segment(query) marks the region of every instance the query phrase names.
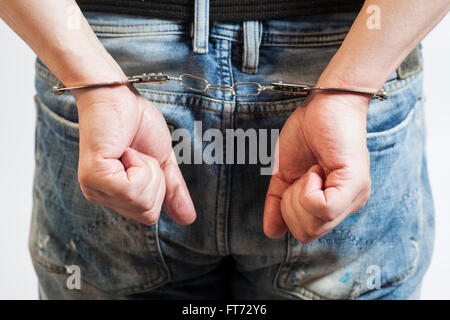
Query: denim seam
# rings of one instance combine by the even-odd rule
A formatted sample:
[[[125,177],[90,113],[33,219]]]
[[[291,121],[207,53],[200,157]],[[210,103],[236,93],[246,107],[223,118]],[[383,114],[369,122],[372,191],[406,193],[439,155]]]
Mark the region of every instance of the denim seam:
[[[416,255],[412,264],[406,271],[399,275],[389,282],[385,283],[382,287],[396,286],[401,284],[411,277],[411,276],[415,274],[418,269],[418,267],[420,255],[418,244],[413,242],[414,248],[415,246],[415,251]]]
[[[90,22],[89,23],[91,27],[99,28],[106,27],[111,27],[119,31],[127,32],[123,28],[145,27],[166,26],[172,26],[175,28],[185,28],[187,27],[179,24],[189,24],[183,20],[178,22],[158,23],[145,23],[117,24]],[[339,35],[344,33],[348,33],[349,29],[342,29],[342,30],[322,32],[266,32],[262,34],[265,36],[269,35],[280,36],[292,36],[296,37],[311,36],[328,36]],[[240,27],[232,28],[228,28],[224,26],[218,25],[213,25],[212,30],[216,29],[233,32],[241,32]]]
[[[270,101],[264,102],[234,102],[211,99],[206,97],[196,95],[188,94],[182,94],[163,92],[159,91],[155,91],[147,89],[139,89],[137,90],[146,93],[177,97],[187,97],[191,98],[205,101],[218,104],[233,105],[247,106],[256,107],[263,107],[277,105],[282,105],[295,104],[298,102],[302,102],[306,99],[302,98],[297,98],[285,100]],[[295,110],[299,105],[295,105],[293,108],[288,110],[289,112]],[[194,104],[190,104],[180,103],[184,105],[191,106]],[[228,111],[223,111],[212,109],[219,112],[226,112]],[[247,113],[254,113],[259,111],[253,111]],[[233,111],[236,113],[240,113],[239,111]],[[163,101],[157,101],[163,103]],[[202,105],[197,107],[203,107]],[[245,113],[247,112],[240,112]],[[263,111],[260,112],[263,113]]]
[[[300,298],[306,300],[327,300],[327,299],[317,294],[302,287],[300,287],[299,286],[298,291],[294,291],[283,288],[278,289],[280,290],[295,297]]]
[[[92,284],[81,278],[81,281],[101,292],[108,294],[123,295],[128,295],[135,294],[148,291],[164,285],[164,282],[154,283],[150,283],[148,282],[144,284],[131,288],[114,290],[102,290],[96,287]],[[33,262],[48,272],[59,274],[67,274],[67,270],[63,267],[57,266],[49,262],[41,257],[32,257],[32,262]]]
[[[99,36],[133,37],[153,35],[185,34],[189,34],[187,27],[169,23],[165,24],[147,24],[117,26],[106,24],[105,25],[92,23],[90,24],[94,31]],[[321,33],[278,33],[262,32],[261,37],[261,45],[288,45],[292,44],[303,45],[310,44],[323,45],[333,43],[338,43],[342,42],[349,30]],[[240,42],[242,30],[236,29],[230,29],[218,26],[214,26],[213,30],[215,29],[235,33],[231,36],[225,35],[212,31],[209,37],[216,38],[222,38],[233,41]],[[160,30],[156,28],[144,28],[149,27],[171,26],[172,27]],[[284,38],[288,41],[276,41],[280,38]],[[198,48],[202,50],[207,48]]]
[[[166,263],[160,246],[159,231],[159,221],[154,226],[153,232],[150,231],[151,226],[147,228],[143,228],[144,233],[146,236],[147,243],[151,251],[152,255],[156,256],[161,260],[161,264],[165,271],[165,275],[162,275],[163,271],[157,268],[158,272],[158,277],[159,275],[160,282],[169,282],[172,277],[169,269]],[[149,233],[153,237],[154,245],[149,241]]]
[[[66,274],[67,271],[65,267],[59,266],[56,265],[50,262],[46,259],[42,257],[39,253],[36,253],[34,249],[30,250],[31,254],[31,258],[32,262],[49,271],[60,274]]]
[[[222,164],[218,164],[217,178],[216,187],[216,191],[215,206],[214,210],[215,216],[214,226],[215,230],[215,240],[216,250],[217,254],[221,255],[222,253],[220,234],[221,234],[220,225],[219,223],[220,219],[219,211],[221,195],[220,196],[221,183],[221,179],[223,174],[224,168],[223,170],[224,163],[220,163]],[[220,61],[219,53],[220,51],[218,47],[214,52],[216,56],[215,59]],[[223,129],[223,117],[220,117],[220,128]],[[223,79],[222,70],[223,69],[219,68],[220,78]],[[221,43],[219,42],[216,44],[218,45]]]
[[[179,28],[183,28],[176,23],[152,23],[132,24],[115,24],[103,23],[89,22],[89,26],[98,28],[107,27],[111,27],[115,28],[119,30],[124,27],[126,28],[130,28],[146,26],[148,27],[159,26],[164,26],[168,25]]]
[[[392,128],[383,131],[377,132],[371,132],[367,134],[367,140],[379,137],[388,136],[390,136],[400,131],[408,125],[413,117],[415,113],[415,107],[413,107],[404,120],[403,120],[398,124]],[[378,151],[382,151],[380,150],[375,150]]]
[[[216,210],[217,244],[218,254],[230,255],[228,228],[230,208],[230,198],[231,186],[230,179],[231,175],[231,167],[226,162],[220,165],[219,165],[217,189],[217,208]],[[216,54],[222,81],[221,85],[233,85],[232,69],[230,69],[231,57],[231,43],[228,41],[221,41],[217,43]],[[228,127],[224,116],[221,116],[221,129],[223,130]],[[233,112],[228,112],[222,114],[224,115],[230,115],[231,127],[233,126]],[[224,102],[226,98],[226,92],[222,92]],[[232,107],[231,111],[233,111],[233,106],[236,104],[228,104]],[[234,102],[235,97],[231,96]],[[220,189],[224,191],[222,195]],[[220,209],[219,205],[224,207]],[[223,213],[222,217],[219,213]],[[230,170],[227,172],[228,167]]]
[[[292,42],[272,43],[262,42],[262,47],[285,47],[306,48],[311,48],[328,46],[332,46],[339,45],[341,44],[343,40],[336,40],[338,41],[322,42],[302,42],[304,43]]]
[[[96,35],[100,38],[118,38],[135,37],[156,36],[177,35],[182,35],[187,34],[187,33],[180,31],[181,32],[173,31],[169,31],[165,32],[145,33],[136,33],[122,34],[118,34],[110,32],[100,33],[96,33]]]
[[[167,101],[149,100],[152,102],[164,104],[170,104],[174,105],[185,106],[190,108],[199,109],[210,111],[218,113],[237,114],[260,114],[269,115],[280,114],[289,113],[295,110],[297,108],[294,108],[291,110],[266,111],[251,111],[247,112],[241,111],[227,111],[219,110],[202,106],[193,105],[189,104],[174,102]]]
[[[188,32],[186,26],[179,26],[175,25],[171,26],[169,24],[163,25],[164,24],[158,25],[152,25],[156,28],[149,28],[126,26],[120,27],[112,25],[104,25],[102,26],[90,24],[91,28],[96,32],[108,32],[122,34],[127,35],[125,34],[144,33],[155,33],[171,31],[183,31]]]
[[[218,172],[217,176],[216,191],[215,212],[215,216],[216,220],[214,225],[215,229],[216,239],[216,250],[219,255],[221,254],[221,250],[219,246],[220,241],[219,236],[220,231],[219,230],[218,222],[219,216],[218,212],[219,210],[219,203],[220,193],[219,195],[221,177],[222,173],[222,168],[223,164],[219,164]]]
[[[55,113],[49,108],[37,97],[35,97],[35,101],[39,104],[39,106],[44,113],[49,117],[62,126],[66,134],[62,134],[59,129],[55,129],[51,123],[49,123],[47,118],[40,119],[47,125],[48,125],[51,131],[54,132],[57,137],[67,142],[77,145],[79,144],[78,124],[71,122],[60,116]]]
[[[229,166],[229,171],[227,179],[227,185],[226,205],[227,211],[226,209],[225,230],[225,250],[227,254],[231,254],[229,239],[229,219],[231,212],[231,204],[232,180],[233,166]],[[230,82],[228,85],[234,85],[234,80],[232,64],[231,55],[232,57],[232,45],[230,41],[226,41],[227,47],[227,58],[226,56],[227,61],[224,66],[228,67],[228,71]],[[236,101],[236,97],[232,96],[231,98],[234,103],[230,104],[231,108],[232,114],[230,114],[231,128],[234,128],[234,120]]]
[[[40,98],[36,95],[34,98],[36,102],[37,102],[46,109],[50,110],[53,114],[52,117],[59,122],[60,122],[66,126],[69,127],[74,130],[78,130],[79,128],[79,127],[78,123],[75,123],[68,120],[55,113],[47,106],[42,102]]]
[[[299,33],[293,32],[292,33],[286,32],[287,33],[282,32],[278,33],[279,32],[268,32],[264,33],[263,31],[263,36],[281,36],[296,37],[300,38],[305,37],[324,37],[346,35],[349,31],[349,29],[342,29],[344,30],[339,30],[331,32],[304,32],[306,33],[298,32]]]
[[[149,27],[170,26],[174,29],[187,29],[187,26],[175,23],[135,24],[123,24],[119,25],[115,24],[102,23],[90,22],[90,25],[94,30],[97,29],[101,32],[104,27],[115,30],[114,33],[126,33],[131,31],[128,29],[145,29],[142,27]],[[349,29],[343,29],[343,30],[323,32],[278,32],[263,32],[262,36],[265,37],[269,36],[280,37],[293,37],[297,38],[314,37],[325,37],[345,35],[348,33]],[[214,25],[211,30],[221,30],[236,33],[241,33],[242,31],[239,27],[235,28],[229,28],[222,26]],[[159,32],[156,30],[152,30],[155,28],[148,28],[151,30],[143,30],[143,32]],[[238,39],[240,36],[235,36],[232,38]],[[217,35],[216,34],[212,32],[213,35]],[[182,24],[186,22],[180,22]],[[132,33],[136,33],[133,30]]]
[[[119,294],[125,294],[125,295],[148,291],[149,289],[153,289],[162,285],[166,283],[165,279],[162,275],[162,271],[157,267],[157,275],[151,282],[147,281],[142,284],[130,288],[107,290],[102,290],[98,288],[93,284],[88,281],[84,280],[83,281],[95,289],[105,293],[112,294],[110,293]],[[30,250],[32,261],[49,272],[60,274],[67,274],[66,268],[51,262],[40,254],[37,250],[31,248]],[[170,274],[168,271],[167,267],[164,262],[164,266],[167,272],[166,276],[170,281]],[[41,193],[41,190],[34,189],[39,193]],[[143,232],[146,234],[146,230],[144,228]],[[151,248],[151,245],[147,242],[149,247]],[[152,252],[152,256],[156,253]]]
[[[290,46],[291,47],[318,47],[336,45],[341,44],[345,37],[341,37],[343,38],[318,41],[305,41],[307,40],[299,41],[292,40],[286,41],[270,41],[263,39],[261,41],[261,47],[271,47],[275,46],[284,47]],[[187,35],[190,33],[183,31],[177,31],[173,31],[155,32],[144,32],[126,33],[104,32],[95,32],[98,37],[108,38],[121,37],[119,38],[134,37],[157,36],[178,35]],[[211,34],[209,38],[215,39],[219,39],[231,41],[236,42],[242,42],[239,39],[222,35]],[[198,48],[201,49],[206,49],[204,48]]]
[[[107,294],[126,295],[134,294],[147,291],[158,287],[164,284],[164,282],[154,283],[150,283],[148,282],[144,284],[131,288],[114,290],[102,290],[96,287],[92,284],[83,279],[80,279],[85,283],[99,291]],[[32,252],[36,256],[32,256],[32,262],[39,266],[48,272],[56,273],[57,274],[66,275],[67,271],[65,267],[58,266],[50,262],[44,258]]]
[[[243,63],[243,69],[244,69],[243,71],[245,72],[245,66],[247,65],[248,53],[248,47],[247,49],[246,44],[248,41],[244,38],[249,36],[246,34],[248,33],[244,32],[244,37],[243,35],[244,41],[244,51],[242,65]]]
[[[288,231],[286,238],[286,252],[285,257],[282,263],[280,263],[280,265],[273,280],[273,287],[275,288],[279,288],[278,282],[282,280],[280,279],[279,279],[281,272],[284,267],[288,262],[290,258],[291,254],[291,250],[290,243],[291,243],[289,233]]]

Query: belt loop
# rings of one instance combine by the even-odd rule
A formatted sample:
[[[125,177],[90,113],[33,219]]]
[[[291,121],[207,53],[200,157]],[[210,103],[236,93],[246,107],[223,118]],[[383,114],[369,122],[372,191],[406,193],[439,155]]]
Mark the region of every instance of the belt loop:
[[[209,35],[209,0],[195,0],[195,5],[194,9],[195,13],[194,20],[193,45],[193,49],[194,53],[199,54],[203,54],[208,53]]]
[[[256,74],[259,62],[259,49],[262,37],[262,23],[259,21],[243,21],[243,35],[244,45],[242,65],[242,72],[253,74]]]

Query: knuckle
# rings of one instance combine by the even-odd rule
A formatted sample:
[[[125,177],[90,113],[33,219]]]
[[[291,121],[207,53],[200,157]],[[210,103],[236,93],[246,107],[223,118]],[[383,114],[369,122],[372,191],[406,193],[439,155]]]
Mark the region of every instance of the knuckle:
[[[156,158],[150,157],[146,157],[146,163],[149,168],[154,169],[158,169],[160,168],[160,164],[159,164],[158,160],[154,159]]]
[[[325,210],[324,210],[320,216],[320,219],[325,222],[329,222],[333,221],[337,218],[338,214],[334,211],[329,209]]]
[[[154,199],[150,198],[141,204],[140,209],[145,212],[150,212],[154,210],[155,204],[155,203]]]
[[[369,199],[371,194],[371,190],[370,187],[362,194],[361,199],[361,203],[358,209],[358,210],[364,207],[367,203]]]
[[[293,237],[299,241],[303,242],[304,243],[308,243],[314,240],[319,237],[319,234],[316,232],[319,231],[310,224],[301,224],[303,225],[298,225],[290,228],[290,231]]]
[[[308,243],[314,240],[314,238],[310,237],[310,236],[303,232],[293,232],[291,231],[292,236],[297,240],[303,243]]]
[[[148,225],[153,225],[157,223],[159,219],[159,212],[158,212],[155,210],[151,210],[145,212],[142,217],[143,222]]]
[[[90,176],[87,172],[83,170],[79,170],[78,175],[78,181],[80,185],[84,187],[88,187],[92,184],[92,180]]]
[[[318,216],[319,219],[325,222],[330,222],[334,220],[338,217],[339,214],[330,204],[326,203],[320,203],[318,206],[317,210]]]
[[[371,185],[371,181],[370,176],[369,176],[362,178],[360,181],[360,189],[367,192],[367,189],[370,193]]]
[[[87,200],[94,203],[98,203],[96,198],[94,194],[90,189],[86,188],[82,188],[83,195],[84,195]]]
[[[126,187],[119,191],[119,192],[118,196],[122,199],[127,202],[132,202],[136,199],[136,195],[132,187]]]
[[[366,194],[365,194],[367,199],[366,199],[367,201],[370,197],[371,193],[371,186],[372,188],[371,183],[370,181],[366,188]]]
[[[87,200],[91,202],[94,202],[94,199],[89,193],[83,192],[84,195]]]
[[[366,204],[369,199],[371,194],[370,189],[364,194],[363,199],[363,206]]]
[[[304,232],[307,238],[312,240],[309,241],[311,241],[319,237],[320,235],[319,230],[311,224],[306,224],[304,227]]]

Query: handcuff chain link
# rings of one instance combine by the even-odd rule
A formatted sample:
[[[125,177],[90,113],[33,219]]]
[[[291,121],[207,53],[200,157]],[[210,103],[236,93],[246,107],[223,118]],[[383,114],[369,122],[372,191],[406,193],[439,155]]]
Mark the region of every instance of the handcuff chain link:
[[[284,94],[301,96],[305,97],[315,90],[322,90],[346,92],[350,92],[373,95],[374,98],[382,101],[388,99],[388,94],[384,91],[380,90],[375,92],[353,89],[310,86],[305,84],[285,83],[281,81],[273,82],[269,85],[262,85],[257,82],[246,82],[236,83],[230,86],[226,85],[211,84],[204,78],[190,74],[184,73],[176,77],[170,76],[164,73],[147,73],[128,77],[126,81],[99,83],[69,87],[59,84],[52,88],[53,93],[57,95],[63,94],[73,89],[96,87],[122,84],[124,83],[139,84],[162,83],[170,81],[177,81],[181,87],[195,92],[204,93],[210,90],[215,90],[229,92],[236,97],[251,97],[258,96],[265,91],[272,91]],[[250,93],[244,94],[239,94],[236,89],[245,86],[251,88]],[[190,81],[197,85],[187,83]]]
[[[216,90],[220,91],[231,92],[233,96],[238,97],[248,97],[257,96],[261,94],[264,90],[270,90],[273,86],[264,86],[257,82],[248,82],[236,83],[230,86],[228,85],[223,85],[213,84],[209,83],[206,79],[190,74],[182,74],[178,77],[170,77],[169,75],[169,80],[173,80],[178,81],[179,85],[186,89],[191,90],[197,92],[204,93],[210,90]],[[255,86],[255,93],[245,94],[239,94],[235,89],[242,86]],[[203,84],[203,88],[196,88],[182,81],[187,78],[196,80]]]

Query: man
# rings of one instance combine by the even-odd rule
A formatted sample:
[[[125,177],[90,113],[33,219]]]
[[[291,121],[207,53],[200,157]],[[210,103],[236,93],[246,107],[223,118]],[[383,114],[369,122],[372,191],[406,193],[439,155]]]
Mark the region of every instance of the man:
[[[250,2],[234,7],[211,1],[197,0],[194,7],[179,4],[160,11],[156,1],[148,4],[130,0],[125,6],[116,1],[79,1],[87,21],[74,1],[17,1],[1,2],[0,15],[38,54],[36,85],[37,125],[36,172],[30,248],[38,276],[41,298],[265,298],[396,299],[417,298],[432,249],[433,209],[426,166],[421,73],[420,41],[447,13],[450,1],[364,1],[350,1],[343,7],[336,1],[319,1],[315,4],[292,1],[277,5],[270,1]],[[260,166],[237,162],[240,149],[226,161],[201,161],[201,165],[182,163],[180,167],[171,144],[177,129],[186,129],[193,141],[193,152],[199,149],[204,158],[207,143],[195,141],[199,121],[203,130],[214,129],[220,134],[200,135],[207,142],[223,134],[225,153],[229,153],[226,129],[281,130],[277,145],[273,177],[261,175]],[[284,95],[268,85],[277,80],[290,84],[310,83],[318,87],[305,99]],[[164,84],[139,86],[127,85],[127,77],[145,72],[163,72],[173,79]],[[117,84],[70,90],[72,95],[55,96],[51,88],[60,81],[67,87],[113,82]],[[66,265],[80,272],[80,285],[67,285]],[[370,100],[383,87],[390,97],[385,101]]]

